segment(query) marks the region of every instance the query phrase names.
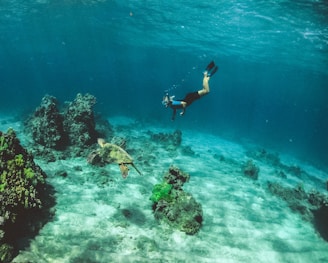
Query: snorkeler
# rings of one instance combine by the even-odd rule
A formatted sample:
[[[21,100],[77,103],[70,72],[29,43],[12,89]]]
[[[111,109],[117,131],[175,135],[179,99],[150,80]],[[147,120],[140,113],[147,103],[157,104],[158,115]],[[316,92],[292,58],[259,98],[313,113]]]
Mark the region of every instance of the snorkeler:
[[[203,83],[203,88],[200,90],[186,94],[185,98],[181,100],[174,100],[175,96],[169,96],[168,92],[163,98],[162,104],[167,107],[169,107],[173,109],[172,120],[176,119],[175,118],[177,109],[181,109],[180,116],[184,115],[186,108],[187,107],[191,105],[194,101],[209,93],[210,92],[209,83],[210,77],[211,77],[215,74],[219,67],[215,65],[214,61],[211,61],[206,68],[204,72]]]

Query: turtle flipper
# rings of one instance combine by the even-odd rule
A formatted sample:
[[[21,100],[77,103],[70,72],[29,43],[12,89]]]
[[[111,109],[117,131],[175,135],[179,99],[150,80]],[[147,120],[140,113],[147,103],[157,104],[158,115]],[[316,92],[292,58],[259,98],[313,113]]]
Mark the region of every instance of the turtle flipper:
[[[143,175],[142,174],[138,168],[133,164],[135,163],[131,163],[131,164],[134,168],[139,174],[139,175]]]
[[[127,165],[123,163],[120,163],[119,166],[122,176],[124,179],[128,176],[129,172],[129,169]]]

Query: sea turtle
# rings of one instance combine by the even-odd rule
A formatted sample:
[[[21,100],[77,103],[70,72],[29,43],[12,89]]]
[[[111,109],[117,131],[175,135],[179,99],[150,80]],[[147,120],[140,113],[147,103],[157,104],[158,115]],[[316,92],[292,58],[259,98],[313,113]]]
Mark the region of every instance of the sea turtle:
[[[119,146],[118,145],[105,142],[105,140],[101,138],[98,139],[98,144],[99,144],[101,148],[98,152],[101,159],[107,163],[115,162],[119,165],[121,173],[123,178],[127,178],[129,171],[128,164],[134,167],[137,172],[141,175],[143,175],[141,173],[134,164],[133,162],[133,158],[123,149]]]

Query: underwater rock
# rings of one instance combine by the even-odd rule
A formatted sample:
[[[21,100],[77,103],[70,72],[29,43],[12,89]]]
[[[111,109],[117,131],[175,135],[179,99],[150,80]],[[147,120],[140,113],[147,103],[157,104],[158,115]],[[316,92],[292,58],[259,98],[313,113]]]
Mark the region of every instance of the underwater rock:
[[[243,165],[242,170],[244,175],[254,180],[256,180],[258,179],[259,169],[260,171],[259,167],[254,164],[252,160],[249,160]]]
[[[310,208],[308,202],[308,196],[307,194],[301,185],[296,186],[295,188],[285,187],[277,183],[268,182],[268,188],[270,192],[274,195],[279,197],[285,201],[286,201],[291,210],[300,214],[304,220],[308,221],[312,221],[313,220],[313,216]]]
[[[305,179],[307,175],[308,176],[306,172],[304,171],[298,166],[290,165],[292,166],[283,165],[285,169],[286,172],[291,174],[301,179],[303,179],[301,178]]]
[[[310,202],[313,206],[315,208],[311,210],[313,214],[314,218],[314,225],[316,229],[323,239],[325,239],[328,243],[328,197],[318,192],[313,192],[313,191],[309,193],[308,198],[309,204]]]
[[[268,182],[268,188],[271,193],[281,198],[286,201],[291,210],[300,214],[303,220],[313,223],[315,228],[322,237],[328,242],[328,197],[316,191],[312,191],[307,194],[301,184],[295,187],[296,188],[285,187],[277,183]]]
[[[164,181],[173,186],[174,189],[178,190],[182,190],[182,185],[183,187],[184,183],[189,181],[190,177],[191,176],[187,173],[185,173],[177,168],[178,167],[171,166],[168,171],[163,177]]]
[[[24,149],[17,138],[14,130],[10,129],[6,133],[0,132],[0,227],[1,234],[0,241],[0,256],[1,262],[8,262],[17,248],[15,248],[16,240],[20,237],[35,234],[50,217],[50,209],[54,204],[54,199],[51,195],[52,188],[45,183],[46,175],[39,166],[34,163],[33,156]]]
[[[183,184],[189,180],[189,174],[182,172],[178,168],[171,166],[168,171],[164,176],[164,181],[160,184],[156,184],[153,189],[151,198],[149,199],[153,201],[153,207],[154,216],[156,219],[184,232],[191,235],[196,234],[199,230],[202,224],[203,218],[202,207],[194,198],[190,193],[185,192],[182,188]]]
[[[323,204],[320,208],[314,211],[314,223],[317,230],[320,234],[322,238],[326,240],[328,243],[328,204]]]
[[[308,179],[313,180],[314,178],[312,177],[305,171],[298,166],[296,165],[287,165],[281,162],[280,158],[279,158],[278,154],[269,153],[264,149],[261,149],[257,150],[251,150],[246,152],[246,155],[252,158],[268,164],[269,165],[275,167],[275,168],[280,170],[280,172],[276,174],[280,177],[282,176],[287,178],[287,174],[289,174],[297,177],[304,180],[308,178]]]
[[[54,150],[50,148],[45,147],[41,145],[35,144],[31,145],[29,145],[30,149],[34,156],[36,156],[44,161],[48,163],[53,162],[54,162],[58,159],[64,159],[61,153],[61,152]]]
[[[37,144],[31,145],[34,154],[49,162],[55,161],[57,159],[64,159],[67,157],[86,156],[89,151],[89,146],[95,142],[97,137],[101,135],[113,136],[113,131],[108,121],[100,118],[95,119],[93,107],[96,102],[96,98],[89,94],[84,95],[78,94],[73,102],[68,103],[63,113],[57,109],[57,101],[55,97],[47,95],[42,99],[41,104],[35,111],[33,115],[25,122],[26,130]]]
[[[174,151],[181,145],[182,139],[182,132],[179,130],[177,130],[172,133],[157,133],[157,134],[150,132],[149,133],[151,140],[155,141],[164,145],[166,150],[170,151]]]
[[[246,152],[246,155],[251,158],[260,160],[272,166],[277,167],[281,166],[281,162],[279,157],[277,153],[271,153],[267,151],[264,149],[256,149],[254,150],[250,150]]]
[[[94,116],[93,107],[96,102],[96,98],[89,94],[83,95],[79,93],[76,97],[74,101],[69,103],[64,113],[64,129],[68,136],[70,145],[74,145],[75,147],[84,148],[96,142],[97,134],[95,127],[96,125]]]
[[[42,98],[40,106],[36,108],[36,109],[32,116],[29,117],[25,123],[26,131],[31,134],[34,141],[48,148],[59,149],[65,149],[67,142],[67,138],[63,128],[63,118],[59,112],[57,108],[57,102],[56,98],[52,96],[47,95]]]

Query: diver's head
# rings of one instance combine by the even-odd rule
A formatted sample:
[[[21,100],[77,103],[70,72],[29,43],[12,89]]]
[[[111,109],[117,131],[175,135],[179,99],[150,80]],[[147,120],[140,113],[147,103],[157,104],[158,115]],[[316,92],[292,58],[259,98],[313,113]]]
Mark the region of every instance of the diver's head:
[[[171,104],[174,97],[175,96],[170,96],[168,95],[170,94],[166,93],[163,98],[162,103],[165,107],[167,107]]]

